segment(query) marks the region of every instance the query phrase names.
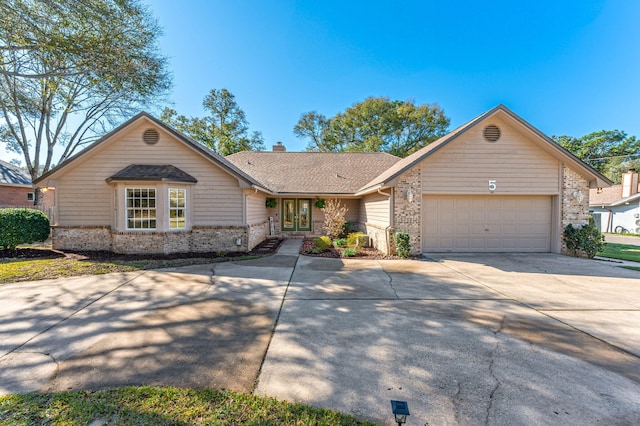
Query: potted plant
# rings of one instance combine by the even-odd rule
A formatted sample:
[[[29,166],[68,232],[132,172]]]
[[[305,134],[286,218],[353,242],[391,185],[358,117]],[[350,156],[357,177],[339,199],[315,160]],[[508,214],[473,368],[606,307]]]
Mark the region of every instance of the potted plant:
[[[266,198],[265,205],[268,208],[275,208],[277,205],[277,200],[274,198]]]
[[[317,198],[314,204],[315,207],[319,209],[321,209],[325,207],[325,200],[321,198]]]

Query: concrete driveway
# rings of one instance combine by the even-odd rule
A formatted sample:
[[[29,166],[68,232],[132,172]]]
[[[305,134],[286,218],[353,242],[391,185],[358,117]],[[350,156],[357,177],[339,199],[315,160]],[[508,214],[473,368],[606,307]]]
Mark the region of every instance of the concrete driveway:
[[[640,273],[615,267],[607,263],[549,254],[523,255],[433,255],[433,261],[370,261],[300,258],[293,275],[279,321],[260,375],[257,393],[339,410],[391,426],[390,399],[408,400],[411,413],[407,425],[608,424],[634,425],[640,423]]]
[[[246,392],[252,389],[268,344],[298,252],[283,249],[276,256],[250,261],[223,263],[180,268],[11,284],[0,287],[0,394],[46,390],[94,389],[125,385],[164,385],[223,388]]]

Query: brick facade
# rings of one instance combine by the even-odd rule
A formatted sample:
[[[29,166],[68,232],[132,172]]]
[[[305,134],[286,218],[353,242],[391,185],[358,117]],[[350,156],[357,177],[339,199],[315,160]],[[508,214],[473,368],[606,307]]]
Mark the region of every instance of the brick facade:
[[[588,224],[589,218],[589,182],[584,178],[569,168],[564,165],[562,176],[561,211],[561,228],[560,233],[562,241],[561,249],[561,253],[568,254],[562,234],[568,223],[579,227]]]
[[[163,254],[190,252],[218,252],[223,251],[230,252],[250,250],[266,238],[268,231],[268,222],[251,226],[214,226],[194,227],[189,231],[159,232],[112,232],[109,226],[62,227],[56,226],[52,227],[52,244],[54,249],[63,250],[92,251],[112,251],[116,253],[134,254],[143,253],[165,253]]]
[[[422,193],[421,168],[417,166],[402,175],[398,178],[397,184],[393,192],[394,214],[393,224],[396,232],[405,232],[409,234],[410,240],[410,255],[417,255],[421,253],[421,219]]]

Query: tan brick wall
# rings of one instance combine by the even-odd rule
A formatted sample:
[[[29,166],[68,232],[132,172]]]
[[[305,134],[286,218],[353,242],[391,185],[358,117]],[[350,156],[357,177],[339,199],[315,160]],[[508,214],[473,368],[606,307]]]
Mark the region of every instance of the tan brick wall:
[[[396,232],[408,232],[410,239],[410,255],[416,255],[421,253],[421,213],[422,197],[421,170],[419,166],[410,170],[399,177],[394,192],[394,226]]]
[[[262,223],[249,226],[247,250],[251,250],[261,242],[267,238],[269,234],[269,223],[270,222],[266,221]]]
[[[265,239],[268,233],[268,222],[249,227],[239,226],[232,227],[218,226],[194,227],[191,231],[159,232],[112,232],[109,226],[59,227],[53,227],[53,248],[60,250],[96,251],[112,251],[118,253],[134,254],[141,253],[165,253],[163,254],[190,252],[225,252],[247,251]],[[239,237],[241,245],[235,245]]]
[[[576,226],[582,226],[588,224],[589,214],[589,182],[581,176],[568,167],[563,166],[563,175],[561,209],[561,225],[560,238],[562,239],[562,234],[566,226],[569,224]],[[567,253],[566,247],[563,239],[562,244],[561,253]]]
[[[110,227],[106,226],[66,227],[53,226],[52,229],[52,245],[54,249],[60,250],[83,251],[112,251],[112,240]]]

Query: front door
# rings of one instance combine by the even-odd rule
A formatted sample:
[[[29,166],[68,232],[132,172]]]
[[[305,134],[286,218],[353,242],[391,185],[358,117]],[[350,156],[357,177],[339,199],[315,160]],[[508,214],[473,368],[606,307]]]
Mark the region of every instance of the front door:
[[[311,199],[282,199],[282,231],[311,231]]]

